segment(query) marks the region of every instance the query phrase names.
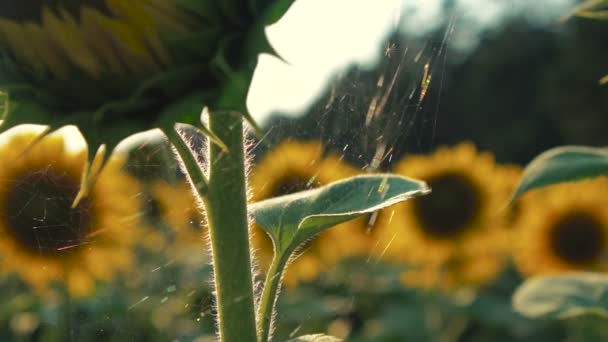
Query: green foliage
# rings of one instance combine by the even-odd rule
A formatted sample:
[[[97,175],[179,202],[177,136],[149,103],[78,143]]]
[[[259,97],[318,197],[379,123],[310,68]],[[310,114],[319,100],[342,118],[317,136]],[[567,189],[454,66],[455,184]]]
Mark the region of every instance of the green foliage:
[[[283,258],[284,254],[293,252],[300,244],[326,229],[341,223],[383,208],[430,192],[425,183],[400,176],[388,174],[374,174],[354,177],[315,189],[278,197],[253,204],[249,209],[255,220],[269,235],[274,243],[276,257]]]
[[[539,277],[527,281],[518,288],[513,297],[513,305],[515,310],[528,317],[535,318],[556,318],[561,319],[591,314],[608,317],[608,275],[595,273],[578,272],[553,276]]]
[[[381,209],[396,203],[431,192],[425,183],[400,176],[387,174],[375,174],[373,175],[356,176],[315,189],[278,197],[253,204],[249,209],[256,223],[261,226],[270,237],[274,246],[274,257],[266,278],[262,295],[258,309],[257,329],[259,342],[265,342],[270,340],[272,330],[272,319],[282,275],[289,259],[299,245],[325,230],[338,224]]]
[[[567,182],[605,175],[608,175],[608,149],[604,148],[596,148],[580,146],[565,146],[549,150],[541,154],[528,164],[523,174],[522,179],[513,197],[514,200],[530,190],[563,182]]]

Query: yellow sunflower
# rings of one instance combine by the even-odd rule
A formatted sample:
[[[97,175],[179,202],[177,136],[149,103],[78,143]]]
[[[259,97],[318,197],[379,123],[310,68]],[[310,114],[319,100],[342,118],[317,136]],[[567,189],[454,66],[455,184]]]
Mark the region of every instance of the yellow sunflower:
[[[431,194],[390,207],[381,212],[373,234],[376,240],[372,253],[380,258],[405,263],[412,267],[412,271],[405,272],[401,280],[408,285],[449,289],[455,286],[478,285],[489,281],[497,275],[503,266],[506,237],[505,232],[506,218],[502,209],[506,204],[517,175],[516,169],[511,167],[504,169],[496,165],[492,156],[487,153],[479,153],[470,143],[463,143],[452,148],[441,148],[432,155],[424,156],[408,156],[395,166],[396,173],[427,181],[432,190]]]
[[[127,1],[121,0],[98,0],[94,1],[48,1],[44,3],[27,1],[23,3],[5,2],[0,3],[0,46],[14,54],[15,59],[26,65],[38,74],[49,74],[58,79],[66,79],[75,71],[97,78],[104,74],[144,76],[162,69],[171,61],[172,57],[161,42],[161,34],[169,32],[173,34],[187,31],[197,24],[192,17],[177,9],[173,1],[161,0]]]
[[[600,178],[592,180],[556,185],[526,194],[520,200],[520,214],[516,224],[513,241],[515,246],[514,259],[519,270],[526,276],[561,272],[573,270],[587,270],[604,271],[608,270],[606,259],[608,252],[608,198],[608,178]]]
[[[27,283],[40,292],[44,292],[52,282],[64,282],[72,296],[84,296],[93,292],[96,280],[110,280],[116,272],[131,270],[133,255],[130,247],[137,236],[137,224],[139,220],[139,207],[137,197],[139,190],[135,182],[122,171],[123,161],[118,158],[111,159],[102,172],[89,195],[73,209],[71,205],[79,189],[81,175],[86,159],[85,151],[73,152],[67,151],[63,135],[48,135],[27,150],[23,149],[38,138],[38,134],[31,132],[20,132],[6,138],[0,147],[0,158],[3,166],[0,170],[0,235],[0,258],[1,272],[5,274],[16,272]]]
[[[358,174],[360,171],[344,164],[341,159],[334,155],[324,156],[323,147],[319,142],[303,142],[287,141],[282,143],[275,149],[267,154],[252,171],[250,182],[252,190],[252,203],[262,200],[320,186]],[[305,251],[293,263],[288,266],[284,279],[285,285],[294,286],[300,281],[312,280],[325,269],[334,265],[343,258],[366,251],[369,243],[365,232],[366,222],[363,218],[341,224],[321,233],[309,245],[301,249]],[[263,267],[268,267],[273,255],[272,244],[270,240],[260,227],[254,226],[253,245],[256,250],[260,261]]]
[[[151,183],[148,187],[151,196],[158,206],[159,213],[161,217],[169,227],[173,230],[175,239],[169,246],[169,254],[180,262],[197,261],[200,266],[200,257],[204,255],[205,244],[204,239],[204,217],[201,210],[202,209],[196,199],[189,184],[185,181],[179,181],[175,184],[171,184],[160,180]]]

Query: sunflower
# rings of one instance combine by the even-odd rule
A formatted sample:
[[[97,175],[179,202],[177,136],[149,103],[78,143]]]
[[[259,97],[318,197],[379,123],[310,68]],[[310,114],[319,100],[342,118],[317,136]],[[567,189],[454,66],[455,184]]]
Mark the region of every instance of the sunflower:
[[[286,141],[267,154],[253,170],[250,178],[252,191],[252,202],[321,186],[345,178],[356,175],[359,171],[344,164],[339,157],[334,155],[324,156],[323,146],[318,142],[304,142]],[[293,263],[288,266],[284,279],[285,285],[294,286],[300,281],[312,280],[324,269],[334,265],[343,258],[362,253],[367,250],[368,240],[365,232],[366,222],[363,218],[338,225],[320,234],[307,245],[301,248],[303,252]],[[272,243],[260,227],[254,226],[253,246],[259,251],[258,255],[263,267],[267,267],[272,259],[273,251]]]
[[[36,74],[47,74],[58,79],[66,79],[75,73],[81,73],[94,78],[99,78],[104,74],[145,76],[164,69],[173,59],[161,40],[161,33],[183,33],[195,26],[194,20],[169,1],[161,0],[133,1],[111,0],[97,0],[95,1],[39,1],[16,4],[12,2],[1,2],[0,7],[0,42],[5,50],[10,51],[15,59],[26,65]]]
[[[506,204],[517,175],[516,169],[498,167],[489,153],[478,153],[474,146],[467,142],[451,148],[441,148],[430,156],[408,156],[396,165],[396,173],[427,181],[433,191],[430,195],[402,203],[384,210],[380,214],[374,234],[376,242],[372,253],[386,259],[406,264],[412,267],[412,271],[404,272],[402,279],[406,284],[427,287],[439,287],[447,289],[454,286],[479,285],[492,280],[502,268],[506,237],[506,218],[502,209]]]
[[[592,180],[556,185],[526,194],[520,200],[520,214],[515,227],[514,247],[514,260],[521,273],[527,276],[577,270],[586,270],[607,271],[608,265],[605,259],[608,252],[608,214],[606,194],[608,193],[608,178],[600,178]]]
[[[17,273],[28,284],[39,292],[45,292],[53,282],[64,282],[70,294],[77,297],[93,293],[96,280],[110,280],[117,272],[131,270],[133,257],[130,247],[137,236],[136,225],[139,219],[138,190],[137,184],[122,171],[123,161],[119,158],[111,159],[88,196],[75,207],[71,207],[80,185],[81,171],[86,160],[85,151],[73,152],[68,151],[62,135],[55,134],[46,136],[26,150],[23,149],[39,138],[37,133],[22,131],[5,138],[0,148],[0,156],[3,166],[0,170],[0,206],[2,210],[0,216],[0,261],[2,273]]]
[[[175,184],[171,184],[161,180],[150,183],[148,187],[148,191],[158,207],[159,214],[164,221],[172,230],[175,238],[169,247],[169,254],[180,262],[197,261],[200,266],[200,258],[191,258],[205,255],[201,252],[204,248],[204,217],[202,214],[201,208],[195,197],[189,184],[185,181],[179,181]]]
[[[12,104],[2,117],[0,129],[5,130],[21,124],[47,125],[52,129],[67,125],[76,125],[86,138],[92,156],[103,143],[110,152],[120,141],[133,134],[155,128],[171,129],[176,122],[200,126],[201,109],[206,105],[216,111],[226,110],[239,111],[248,121],[253,122],[245,107],[246,94],[254,74],[258,53],[274,54],[265,34],[265,26],[276,22],[292,4],[277,0],[242,2],[220,0],[89,0],[47,0],[43,1],[0,1],[0,90],[9,94]],[[224,92],[230,92],[230,100],[219,100]]]

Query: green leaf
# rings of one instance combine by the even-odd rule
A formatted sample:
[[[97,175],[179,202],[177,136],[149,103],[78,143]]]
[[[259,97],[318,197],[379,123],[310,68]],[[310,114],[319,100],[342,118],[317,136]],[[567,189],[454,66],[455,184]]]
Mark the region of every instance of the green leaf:
[[[606,7],[608,7],[608,0],[589,0],[584,2],[580,5],[574,10],[574,15],[584,17],[595,19],[606,19]],[[601,14],[605,14],[602,16]]]
[[[343,341],[343,339],[337,338],[332,336],[321,334],[314,334],[310,335],[305,335],[286,341],[287,342],[339,342]]]
[[[566,274],[534,278],[523,283],[516,291],[513,297],[513,305],[515,310],[525,316],[533,318],[554,318],[561,319],[590,314],[608,317],[608,275],[588,272],[576,272]]]
[[[320,232],[338,224],[411,198],[429,193],[427,185],[423,182],[396,175],[386,174],[373,174],[353,177],[315,189],[275,198],[256,203],[250,206],[250,210],[257,224],[261,226],[270,236],[276,248],[276,252],[279,257],[292,252],[297,246]]]
[[[600,11],[578,11],[576,14],[577,16],[592,19],[599,19],[604,20],[608,19],[608,10],[602,10]]]
[[[608,148],[597,148],[581,146],[565,146],[548,150],[536,157],[525,169],[518,187],[512,198],[513,201],[525,193],[531,190],[559,183],[575,181],[604,175],[608,175]]]

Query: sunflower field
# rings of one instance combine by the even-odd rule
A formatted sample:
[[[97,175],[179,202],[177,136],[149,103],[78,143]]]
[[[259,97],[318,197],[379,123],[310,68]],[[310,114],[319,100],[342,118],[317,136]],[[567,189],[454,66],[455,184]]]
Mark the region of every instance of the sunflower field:
[[[0,2],[0,341],[220,341],[233,342],[438,341],[608,341],[608,77],[608,0],[516,2],[506,5],[477,1],[316,2],[312,0],[140,0],[57,0]],[[291,21],[295,30],[281,33],[279,28]],[[358,56],[357,48],[364,45],[369,59]]]

